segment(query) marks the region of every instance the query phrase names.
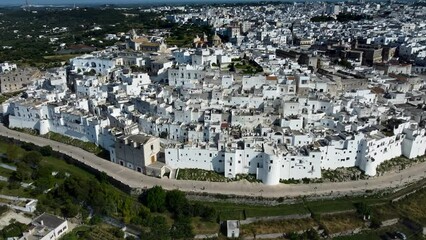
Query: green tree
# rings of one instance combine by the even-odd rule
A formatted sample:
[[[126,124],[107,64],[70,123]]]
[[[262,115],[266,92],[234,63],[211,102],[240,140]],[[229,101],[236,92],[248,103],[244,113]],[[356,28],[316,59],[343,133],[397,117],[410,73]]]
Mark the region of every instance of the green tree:
[[[6,155],[9,161],[12,162],[16,160],[17,160],[17,159],[19,155],[19,147],[15,145],[11,145],[13,144],[9,145],[8,144],[6,151]]]
[[[165,230],[170,228],[169,227],[164,216],[152,216],[154,217],[149,217],[149,220],[147,225],[150,229],[150,231],[145,233],[144,234],[144,239],[149,240],[166,240],[170,239],[170,232]]]
[[[72,218],[77,216],[80,210],[80,207],[77,205],[70,202],[68,202],[61,210],[64,217],[68,218]]]
[[[10,181],[8,185],[7,186],[8,189],[18,189],[22,186],[21,185],[19,182],[15,181]]]
[[[42,156],[51,156],[53,152],[53,150],[51,146],[42,146],[44,147],[40,148],[40,152]]]
[[[173,239],[192,239],[194,236],[193,228],[191,224],[191,221],[189,217],[181,217],[175,221],[170,231],[170,235],[172,238]]]
[[[320,239],[320,235],[318,233],[315,229],[312,228],[310,229],[303,234],[306,236],[306,239],[313,240],[318,240]]]
[[[0,182],[0,192],[5,186],[6,188],[7,183],[5,182]]]
[[[90,220],[90,224],[92,225],[96,225],[102,222],[102,218],[98,215],[94,215]]]
[[[179,190],[173,190],[166,193],[166,204],[168,211],[173,212],[171,213],[179,214],[183,213],[185,207],[189,204],[187,199],[186,198],[185,193]]]
[[[118,239],[123,239],[125,234],[124,233],[120,228],[114,228],[112,231],[115,237],[120,238]]]
[[[148,207],[151,211],[152,212],[164,212],[164,211],[166,207],[166,193],[162,187],[160,186],[154,186],[154,187],[146,191],[143,198],[144,205]]]
[[[216,216],[217,216],[217,212],[215,208],[207,206],[204,206],[204,210],[200,216],[206,221],[214,221]]]
[[[25,150],[26,151],[32,151],[37,148],[36,147],[33,143],[23,143],[21,146],[21,148]]]
[[[69,233],[65,235],[60,239],[64,240],[79,240],[79,238],[74,234],[76,233],[72,232],[70,233]]]
[[[43,157],[41,153],[36,151],[32,151],[25,153],[25,154],[22,158],[22,160],[23,162],[28,164],[32,166],[38,166],[41,161]]]
[[[356,203],[355,206],[357,210],[358,213],[363,216],[369,216],[371,213],[371,208],[364,202],[358,202],[360,203]]]
[[[26,164],[22,163],[19,163],[18,162],[16,171],[14,173],[13,177],[17,180],[22,182],[23,181],[27,181],[32,179],[32,173],[33,173],[31,168]]]
[[[301,238],[301,237],[298,233],[294,232],[291,232],[286,234],[286,238],[292,240],[300,240]]]
[[[47,190],[53,187],[54,182],[52,177],[42,177],[44,178],[40,178],[36,179],[34,183],[35,187],[35,193],[38,194],[44,193]]]

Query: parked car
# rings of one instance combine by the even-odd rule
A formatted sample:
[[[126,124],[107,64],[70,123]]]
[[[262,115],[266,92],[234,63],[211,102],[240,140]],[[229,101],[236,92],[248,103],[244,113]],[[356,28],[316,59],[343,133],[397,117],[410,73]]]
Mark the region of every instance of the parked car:
[[[405,234],[401,232],[397,231],[396,233],[395,231],[395,234],[399,239],[406,240],[407,238]]]

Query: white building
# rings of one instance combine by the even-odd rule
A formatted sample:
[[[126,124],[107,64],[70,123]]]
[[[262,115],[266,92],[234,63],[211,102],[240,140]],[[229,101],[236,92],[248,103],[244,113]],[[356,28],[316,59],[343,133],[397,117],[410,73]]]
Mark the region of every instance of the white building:
[[[34,239],[43,240],[56,240],[61,238],[64,234],[68,232],[68,224],[67,220],[64,220],[56,216],[44,213],[36,218],[32,221],[31,226],[28,231],[23,233],[23,237],[18,240],[30,240]]]
[[[169,86],[178,87],[189,88],[193,88],[199,84],[201,80],[203,80],[205,73],[201,67],[197,67],[189,65],[182,65],[176,68],[170,68],[168,71],[168,80]]]
[[[6,63],[0,63],[0,73],[11,71],[17,69],[17,65],[12,63],[4,62]]]
[[[70,59],[72,70],[77,73],[81,73],[94,71],[97,74],[107,75],[117,66],[123,65],[123,58],[115,58],[107,56],[89,54]]]

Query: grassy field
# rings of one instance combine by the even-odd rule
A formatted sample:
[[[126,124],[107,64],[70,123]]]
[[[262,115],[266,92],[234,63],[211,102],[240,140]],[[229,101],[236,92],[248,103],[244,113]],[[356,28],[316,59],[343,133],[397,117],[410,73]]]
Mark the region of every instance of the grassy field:
[[[48,133],[40,136],[51,140],[78,147],[88,152],[95,153],[93,154],[99,155],[103,153],[103,149],[95,144],[90,142],[86,142],[66,136],[57,133],[51,132]],[[21,128],[14,128],[13,130],[22,132],[33,135],[39,136],[39,135],[36,130]]]
[[[355,210],[355,207],[353,202],[349,200],[343,199],[341,200],[329,201],[321,201],[307,202],[306,205],[311,211],[312,213],[319,214],[329,212],[335,212],[342,211]]]
[[[93,177],[93,175],[82,169],[66,162],[62,160],[58,159],[54,157],[44,157],[40,164],[44,166],[48,167],[55,171],[60,172],[69,173],[70,175],[77,176],[80,178],[84,178]]]
[[[14,171],[4,168],[0,166],[0,176],[7,177],[7,178],[11,177]]]
[[[401,215],[421,224],[426,225],[426,188],[423,188],[423,189],[419,191],[415,194],[413,194],[406,198],[392,205],[397,209],[398,209]]]
[[[374,217],[381,221],[389,220],[390,219],[399,218],[400,216],[398,212],[392,205],[388,204],[383,204],[385,205],[376,206],[372,209],[372,213]]]
[[[89,152],[96,154],[100,154],[103,150],[95,144],[94,143],[86,142],[68,137],[63,135],[51,132],[50,132],[43,137],[45,137],[49,139],[63,143],[77,147],[81,148]]]
[[[421,190],[405,199],[391,205],[390,200],[402,194],[405,194],[423,185],[423,182],[419,182],[405,189],[393,194],[382,196],[378,195],[354,197],[316,201],[302,201],[296,204],[286,204],[274,206],[265,206],[241,204],[226,202],[204,202],[217,210],[221,221],[235,219],[242,219],[254,217],[269,216],[275,216],[310,213],[311,212],[319,217],[314,219],[310,218],[299,221],[291,220],[290,222],[282,221],[273,221],[253,223],[247,226],[242,226],[246,234],[251,234],[254,230],[257,234],[264,233],[283,233],[293,229],[297,231],[305,227],[309,228],[319,224],[323,225],[331,233],[355,229],[364,226],[363,220],[355,211],[355,204],[363,202],[369,206],[372,212],[372,216],[381,221],[399,217],[408,217],[413,220],[422,223],[426,222],[426,206],[424,203],[426,199],[426,189]],[[379,236],[373,231],[362,233],[373,238],[363,238],[366,239],[375,239]],[[341,211],[354,211],[350,212],[332,215],[325,215],[325,213],[336,212]],[[311,222],[316,222],[313,226]],[[362,238],[353,238],[356,239],[364,239]]]
[[[247,218],[267,216],[280,216],[298,214],[307,214],[310,212],[301,204],[282,205],[272,206],[262,206],[256,205],[240,204],[225,202],[203,202],[203,204],[208,205],[216,209],[216,210],[220,216],[221,221],[225,220],[238,219],[244,219],[244,215]]]
[[[342,214],[330,215],[321,216],[320,221],[321,224],[327,232],[331,234],[346,231],[355,229],[364,226],[364,222],[363,221],[357,214],[353,213],[346,213]]]
[[[76,228],[71,232],[63,236],[61,239],[66,240],[82,239],[91,240],[103,239],[106,240],[118,240],[123,238],[116,237],[114,234],[114,230],[115,228],[109,225],[103,224],[98,224],[100,225],[90,226],[81,226]]]
[[[330,199],[314,201],[305,201],[306,207],[314,214],[319,214],[323,213],[332,212],[346,211],[355,210],[355,204],[358,203],[363,202],[369,205],[383,204],[388,201],[384,197],[371,196],[367,197],[345,197],[337,199]]]
[[[244,219],[244,211],[246,218],[269,216],[281,216],[297,214],[307,214],[311,212],[314,214],[319,214],[331,212],[348,211],[355,210],[355,204],[357,203],[364,202],[370,205],[381,204],[388,201],[374,197],[353,197],[355,198],[345,197],[346,198],[316,201],[301,201],[295,204],[284,204],[273,206],[252,205],[246,204],[240,204],[228,202],[202,202],[213,207],[220,213],[221,220],[238,219]]]
[[[52,157],[43,157],[40,163],[40,166],[45,167],[53,171],[66,173],[77,176],[80,178],[94,178],[94,176],[88,172],[76,166],[67,163],[63,160]],[[39,196],[34,196],[30,189],[26,189],[21,187],[17,184],[12,184],[5,182],[0,182],[0,194],[16,196],[25,197],[36,198]],[[10,144],[4,142],[0,142],[0,154],[6,154],[7,149]],[[10,177],[13,171],[0,167],[0,175]],[[18,154],[18,158],[24,155],[26,151],[19,147],[17,148]],[[59,183],[64,180],[54,178],[55,183]],[[6,164],[14,165],[14,164],[8,163]]]
[[[6,185],[9,185],[5,182],[0,182],[0,194],[12,196],[25,197],[30,198],[34,198],[34,197],[29,189],[28,189],[18,186],[15,188],[11,188]]]
[[[70,175],[74,175],[79,177],[81,178],[94,177],[93,175],[82,169],[71,164],[69,164],[63,160],[54,157],[48,156],[50,157],[43,157],[42,161],[40,163],[41,166],[50,168],[53,171],[60,171],[69,173]],[[0,142],[0,154],[5,154],[7,150],[9,144],[8,143]],[[19,152],[18,156],[20,157],[24,155],[26,151],[22,148],[18,148],[18,152]],[[0,176],[2,171],[8,172],[9,170],[0,167]],[[15,165],[12,163],[6,163],[10,165]]]
[[[281,220],[279,221],[263,221],[245,225],[242,225],[242,233],[246,236],[254,235],[253,233],[259,234],[278,233],[287,233],[295,231],[301,231],[312,228],[319,225],[311,218],[306,219]]]
[[[221,174],[217,173],[213,171],[204,170],[200,169],[179,169],[179,171],[177,179],[180,180],[195,180],[202,181],[221,182],[225,182],[228,180]]]
[[[200,217],[194,217],[196,218],[192,218],[192,225],[194,229],[195,234],[214,234],[219,232],[220,228],[219,224],[215,222],[210,222],[202,221]]]
[[[44,56],[44,59],[48,60],[57,61],[65,62],[72,58],[82,55],[83,54],[66,54],[62,55],[54,55]]]

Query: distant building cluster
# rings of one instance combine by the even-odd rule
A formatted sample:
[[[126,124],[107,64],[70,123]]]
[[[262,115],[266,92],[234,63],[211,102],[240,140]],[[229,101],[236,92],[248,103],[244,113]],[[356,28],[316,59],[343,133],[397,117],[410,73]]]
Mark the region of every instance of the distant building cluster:
[[[2,104],[1,112],[8,117],[9,127],[35,129],[41,134],[53,132],[99,145],[110,152],[112,162],[145,174],[161,177],[167,174],[173,178],[176,169],[195,168],[218,172],[229,178],[235,178],[240,174],[251,174],[266,184],[273,185],[287,179],[320,178],[323,169],[357,167],[369,176],[375,176],[377,167],[385,161],[402,156],[411,159],[424,155],[426,151],[426,34],[425,7],[415,5],[359,3],[331,4],[305,4],[191,8],[179,7],[180,13],[166,16],[169,21],[184,24],[190,21],[195,24],[212,26],[212,34],[205,33],[194,37],[191,47],[181,48],[167,45],[167,40],[159,29],[154,36],[138,34],[136,29],[120,35],[127,41],[100,51],[96,51],[71,59],[70,66],[39,72],[6,64],[0,65],[1,93],[24,89],[26,94],[11,99]],[[376,17],[337,22],[341,13],[348,15],[360,13]],[[314,16],[332,17],[324,22],[309,21]],[[116,35],[112,33],[106,36],[113,39]],[[405,11],[397,11],[402,5]]]

